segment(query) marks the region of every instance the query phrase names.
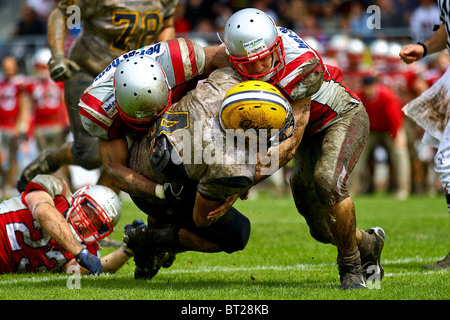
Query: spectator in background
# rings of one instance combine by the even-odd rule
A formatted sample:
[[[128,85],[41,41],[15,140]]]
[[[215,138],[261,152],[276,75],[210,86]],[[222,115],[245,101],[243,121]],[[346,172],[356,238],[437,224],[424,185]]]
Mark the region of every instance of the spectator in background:
[[[16,193],[15,187],[17,176],[17,152],[19,140],[24,138],[29,128],[31,110],[30,102],[24,91],[26,81],[24,77],[18,74],[18,67],[17,60],[11,56],[7,56],[2,61],[2,66],[3,74],[0,78],[0,175],[0,197],[10,197]]]
[[[365,41],[369,41],[369,39],[373,37],[373,29],[368,28],[367,23],[369,15],[366,11],[366,9],[363,4],[359,1],[352,1],[350,5],[348,18],[351,35],[354,37],[361,37]]]
[[[319,23],[323,30],[325,34],[329,37],[333,36],[339,28],[341,21],[342,17],[341,13],[337,10],[337,6],[334,1],[328,1],[328,2],[321,4],[321,15],[319,18]]]
[[[399,98],[402,106],[421,94],[430,87],[422,76],[423,72],[423,68],[406,68],[398,58],[401,48],[401,44],[394,42],[386,42],[387,46],[387,51],[384,56],[385,66],[382,71],[380,68],[378,77],[380,82],[391,88],[395,92]],[[408,139],[408,148],[411,161],[411,175],[412,187],[411,191],[414,193],[425,193],[428,188],[427,181],[429,161],[425,161],[419,156],[417,147],[423,135],[423,130],[409,118],[405,118],[403,123]],[[379,63],[373,67],[380,65]]]
[[[33,9],[29,5],[25,4],[22,8],[21,12],[21,16],[19,21],[14,32],[13,31],[13,36],[18,36],[39,35],[46,35],[46,27],[45,23],[41,20]]]
[[[420,4],[412,13],[409,26],[410,30],[411,37],[416,41],[422,41],[430,37],[434,33],[433,29],[435,25],[439,25],[440,21],[439,17],[440,17],[439,9],[436,4],[436,1],[430,0],[420,0]]]
[[[67,109],[64,98],[64,82],[54,82],[51,78],[47,64],[51,56],[51,52],[49,48],[41,48],[33,56],[34,77],[31,78],[27,87],[27,92],[30,96],[32,103],[32,126],[39,151],[41,152],[46,149],[59,149],[66,141],[70,125]],[[70,181],[70,172],[68,166],[63,166],[54,173],[66,181]]]
[[[368,191],[374,190],[374,177],[373,172],[368,176],[366,176],[367,172],[368,161],[377,145],[381,145],[386,148],[393,168],[396,179],[397,187],[395,191],[395,196],[399,199],[404,200],[409,196],[411,187],[410,170],[410,161],[407,146],[407,138],[403,126],[403,114],[401,110],[402,106],[398,97],[389,87],[377,82],[375,78],[370,76],[363,79],[363,83],[362,90],[357,93],[364,105],[368,114],[370,123],[370,133],[366,145],[354,170],[354,176],[362,187],[368,180]]]

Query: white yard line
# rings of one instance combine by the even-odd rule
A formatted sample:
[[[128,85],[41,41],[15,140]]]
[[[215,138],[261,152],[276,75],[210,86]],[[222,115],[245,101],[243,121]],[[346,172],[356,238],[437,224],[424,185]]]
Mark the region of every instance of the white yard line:
[[[265,266],[243,267],[205,267],[189,269],[168,269],[163,272],[167,274],[189,274],[209,272],[240,272],[263,271],[297,271],[311,270],[323,267],[336,265],[333,263],[322,263],[320,264],[300,264],[284,266]],[[31,277],[5,280],[0,280],[0,285],[17,284],[32,283],[36,283],[59,280],[67,280],[70,275],[66,274],[50,274],[47,276]],[[440,257],[434,258],[423,259],[419,257],[413,258],[406,258],[394,260],[390,260],[382,261],[386,268],[387,265],[415,262],[424,262],[437,261],[441,259]],[[416,271],[414,272],[385,273],[385,276],[387,276],[423,275],[441,273],[445,273],[448,271]],[[99,276],[101,277],[122,278],[131,276],[128,274],[103,274]]]

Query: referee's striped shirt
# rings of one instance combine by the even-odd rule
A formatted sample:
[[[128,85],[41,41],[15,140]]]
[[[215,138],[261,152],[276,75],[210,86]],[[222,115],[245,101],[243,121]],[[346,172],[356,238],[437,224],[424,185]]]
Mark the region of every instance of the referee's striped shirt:
[[[437,0],[440,11],[440,19],[442,23],[444,23],[446,29],[447,37],[447,44],[446,42],[447,49],[450,54],[450,19],[449,15],[450,11],[450,0]]]

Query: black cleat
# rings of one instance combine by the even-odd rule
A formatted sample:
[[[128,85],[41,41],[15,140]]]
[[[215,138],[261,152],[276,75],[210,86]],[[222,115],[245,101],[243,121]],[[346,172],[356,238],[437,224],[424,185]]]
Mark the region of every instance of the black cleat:
[[[35,177],[40,174],[48,174],[53,172],[50,167],[48,161],[49,155],[54,151],[46,149],[42,151],[36,159],[35,159],[23,170],[21,175],[17,184],[17,188],[19,192],[23,192],[30,181]]]

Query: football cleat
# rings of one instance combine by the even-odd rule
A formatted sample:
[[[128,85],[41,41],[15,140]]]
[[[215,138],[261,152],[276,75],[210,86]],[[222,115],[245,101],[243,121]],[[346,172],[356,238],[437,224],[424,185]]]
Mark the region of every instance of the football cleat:
[[[50,167],[48,160],[49,156],[52,154],[53,150],[43,150],[36,159],[31,162],[23,171],[21,175],[17,184],[17,188],[19,192],[23,192],[30,181],[35,177],[40,174],[48,174],[53,171]]]
[[[367,287],[365,279],[365,272],[361,265],[360,255],[359,250],[357,250],[351,254],[347,256],[343,256],[339,255],[337,261],[341,284],[340,289],[346,290],[359,289],[363,289]]]
[[[423,266],[424,269],[431,270],[439,270],[448,269],[450,266],[450,252],[445,258],[431,265],[427,265]]]
[[[367,287],[366,285],[365,278],[363,272],[363,271],[359,272],[349,272],[343,273],[340,277],[341,284],[340,289],[345,290],[361,289],[365,289]]]
[[[370,235],[373,241],[374,245],[372,253],[365,257],[361,259],[361,264],[366,274],[366,278],[373,278],[375,275],[380,280],[384,277],[384,270],[383,266],[380,261],[382,251],[384,246],[385,238],[385,233],[383,229],[379,227],[373,227],[365,231]]]

